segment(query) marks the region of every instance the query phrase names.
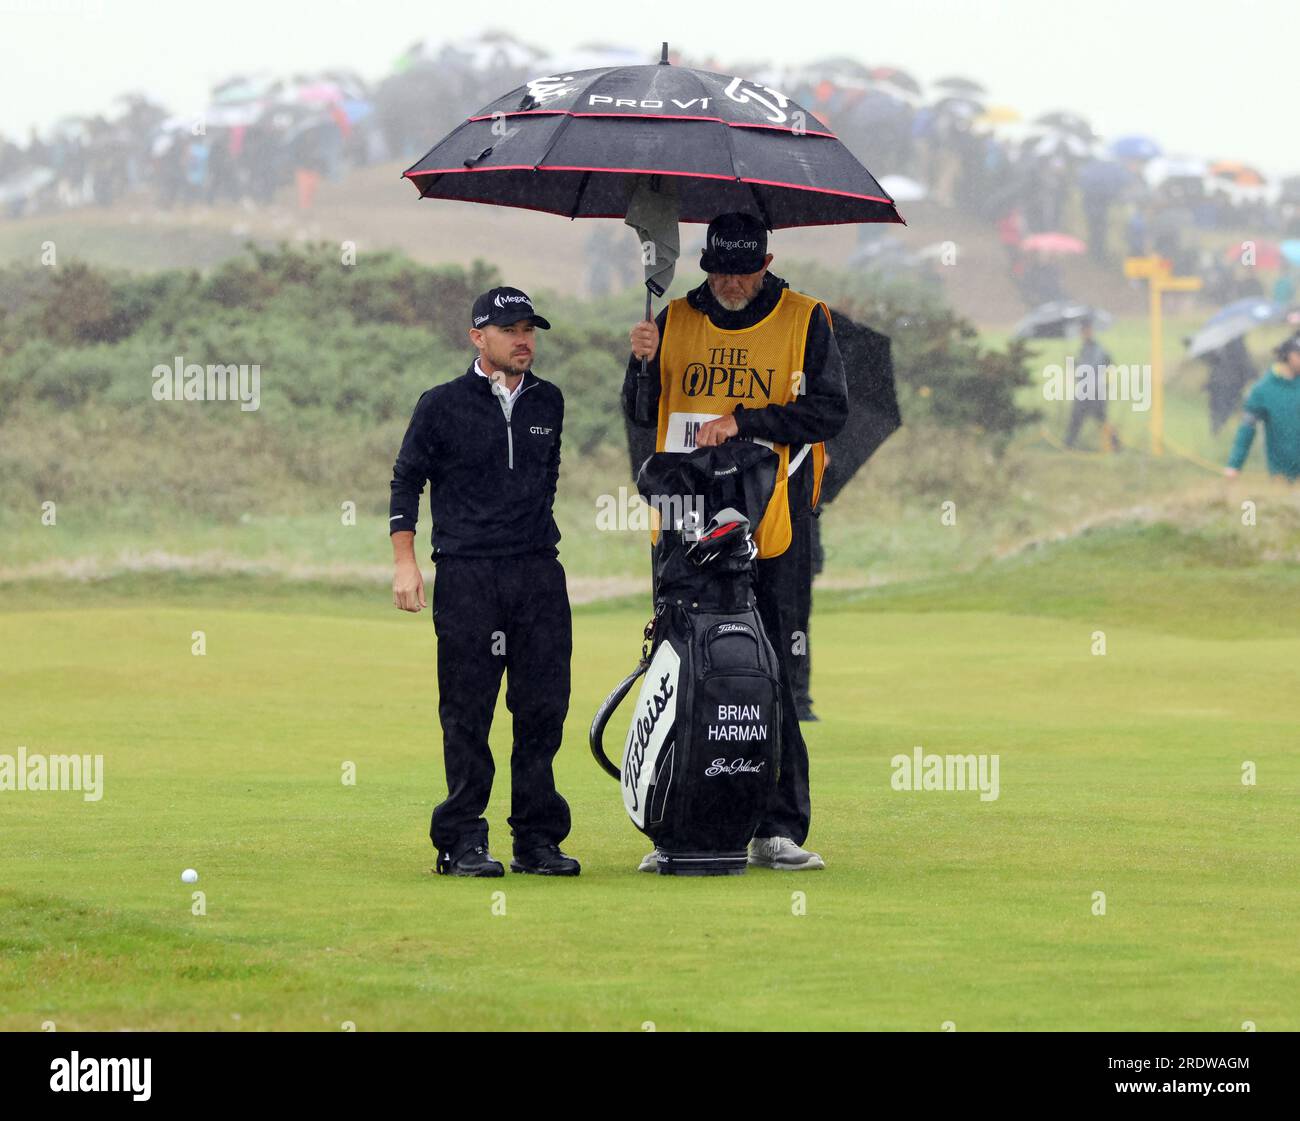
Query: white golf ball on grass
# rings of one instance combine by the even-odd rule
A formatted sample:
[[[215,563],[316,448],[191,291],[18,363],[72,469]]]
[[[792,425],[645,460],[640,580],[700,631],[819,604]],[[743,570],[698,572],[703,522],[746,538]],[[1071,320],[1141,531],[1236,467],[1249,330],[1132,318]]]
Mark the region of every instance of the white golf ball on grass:
[[[197,871],[191,868],[183,870],[181,877],[183,883],[194,883],[198,881],[198,875]]]

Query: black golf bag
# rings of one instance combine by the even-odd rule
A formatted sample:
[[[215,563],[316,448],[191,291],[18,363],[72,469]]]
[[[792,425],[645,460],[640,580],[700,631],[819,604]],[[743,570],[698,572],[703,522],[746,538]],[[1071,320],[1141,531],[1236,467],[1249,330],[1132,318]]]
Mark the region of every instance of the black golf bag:
[[[637,476],[638,491],[659,514],[659,535],[654,549],[655,615],[646,628],[641,661],[600,706],[591,726],[590,744],[597,762],[620,782],[626,809],[634,824],[652,840],[660,853],[660,874],[695,875],[741,874],[746,870],[748,846],[774,788],[780,760],[780,698],[778,661],[756,609],[753,589],[755,546],[751,535],[773,494],[778,461],[774,452],[753,443],[733,440],[718,447],[649,456]],[[621,766],[615,766],[605,754],[601,737],[612,714],[640,678],[642,683],[624,740]]]

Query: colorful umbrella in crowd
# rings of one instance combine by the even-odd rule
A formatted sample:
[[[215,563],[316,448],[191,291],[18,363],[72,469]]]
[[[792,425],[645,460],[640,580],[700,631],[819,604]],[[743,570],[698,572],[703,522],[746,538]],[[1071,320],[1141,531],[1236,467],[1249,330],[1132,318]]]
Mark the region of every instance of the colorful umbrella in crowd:
[[[1272,270],[1279,267],[1283,256],[1280,247],[1274,242],[1264,240],[1235,243],[1225,248],[1221,258],[1228,264],[1245,264],[1265,270]]]
[[[1265,185],[1265,178],[1261,172],[1254,168],[1237,161],[1221,160],[1209,165],[1207,173],[1210,178],[1223,180],[1242,187],[1257,187]]]
[[[1131,135],[1118,138],[1109,145],[1110,154],[1116,159],[1146,161],[1156,158],[1162,154],[1160,146],[1155,140],[1147,136]]]
[[[1080,239],[1061,232],[1046,232],[1029,235],[1020,242],[1020,249],[1026,252],[1053,255],[1075,255],[1084,253],[1087,245]]]

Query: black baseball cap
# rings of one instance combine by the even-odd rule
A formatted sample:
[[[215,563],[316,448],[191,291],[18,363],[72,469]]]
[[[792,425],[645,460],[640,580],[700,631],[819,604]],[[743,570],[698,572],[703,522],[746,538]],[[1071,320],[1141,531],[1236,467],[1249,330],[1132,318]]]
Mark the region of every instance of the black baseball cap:
[[[763,269],[767,248],[767,229],[760,220],[748,214],[736,212],[720,215],[709,223],[700,263],[701,269],[707,273],[740,274],[753,274]]]
[[[487,325],[505,326],[523,319],[531,319],[537,328],[550,330],[550,322],[536,312],[528,295],[517,288],[503,286],[494,288],[482,294],[475,300],[472,310],[472,327],[480,329]]]

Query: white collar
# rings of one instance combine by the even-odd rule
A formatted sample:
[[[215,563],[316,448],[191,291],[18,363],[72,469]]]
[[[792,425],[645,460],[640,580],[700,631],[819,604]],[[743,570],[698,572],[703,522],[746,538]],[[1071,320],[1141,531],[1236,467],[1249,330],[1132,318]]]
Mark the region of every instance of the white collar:
[[[521,376],[518,382],[513,390],[505,389],[506,399],[508,403],[512,403],[522,388],[524,383],[524,378]],[[486,374],[481,367],[479,358],[476,357],[474,364],[474,370],[478,375],[487,379],[492,384],[492,379],[490,375]],[[501,384],[504,390],[505,386],[505,382],[503,378]]]

